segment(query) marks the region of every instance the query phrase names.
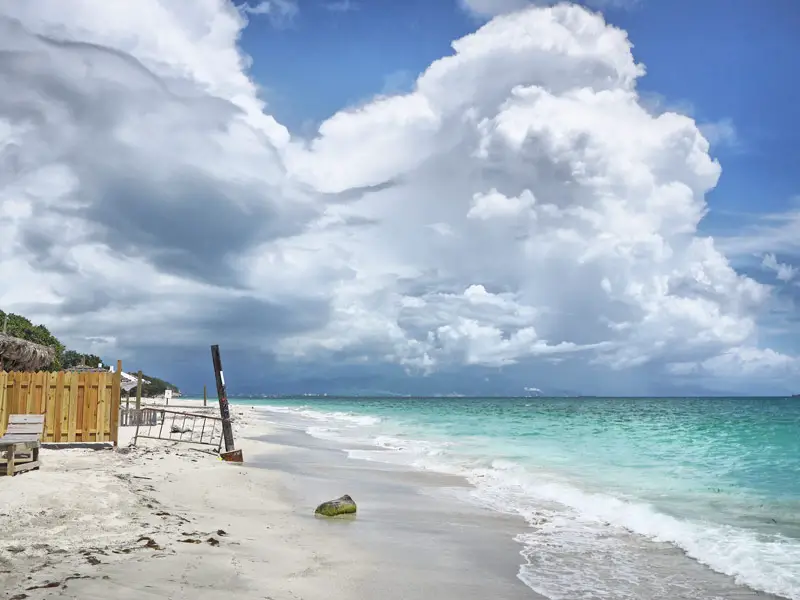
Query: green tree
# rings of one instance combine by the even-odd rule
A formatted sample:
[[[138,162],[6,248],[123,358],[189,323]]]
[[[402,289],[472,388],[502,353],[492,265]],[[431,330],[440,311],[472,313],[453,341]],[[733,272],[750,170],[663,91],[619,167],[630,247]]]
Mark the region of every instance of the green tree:
[[[151,382],[148,384],[143,383],[142,390],[142,396],[159,396],[163,395],[165,390],[170,389],[174,392],[179,392],[178,387],[170,383],[159,378],[148,375],[143,373],[143,378]]]
[[[84,354],[71,350],[66,350],[62,353],[61,360],[62,367],[66,369],[84,365],[90,367],[97,367],[101,364],[104,364],[101,358],[92,354]]]

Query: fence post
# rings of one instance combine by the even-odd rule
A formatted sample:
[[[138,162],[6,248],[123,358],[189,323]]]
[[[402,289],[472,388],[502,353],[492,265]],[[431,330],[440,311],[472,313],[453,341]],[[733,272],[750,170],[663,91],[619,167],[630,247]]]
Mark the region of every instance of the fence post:
[[[7,332],[8,314],[4,312],[4,318],[2,332],[3,336],[7,334]],[[1,355],[0,357],[0,371],[4,370],[3,360]]]
[[[110,422],[112,440],[114,447],[118,447],[119,437],[120,416],[121,408],[121,392],[122,370],[122,361],[118,359],[115,371],[112,378],[111,419],[111,424]]]
[[[204,385],[203,396],[204,403],[204,407],[207,407],[207,387],[208,386]]]
[[[229,404],[227,399],[225,382],[218,345],[211,345],[212,360],[214,368],[222,422],[223,436],[225,444],[225,452],[220,454],[223,460],[234,462],[242,462],[243,460],[241,451],[234,450],[234,442],[230,416]]]
[[[137,374],[137,384],[136,407],[136,414],[135,418],[138,426],[138,424],[141,412],[142,383],[142,372],[140,369]]]

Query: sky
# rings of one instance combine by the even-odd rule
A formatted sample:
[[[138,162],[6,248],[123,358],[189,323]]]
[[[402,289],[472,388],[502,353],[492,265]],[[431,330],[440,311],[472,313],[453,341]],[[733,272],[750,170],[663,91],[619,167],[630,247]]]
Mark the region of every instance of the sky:
[[[793,0],[587,0],[581,4],[499,0],[115,0],[0,0],[0,307],[44,324],[68,346],[170,380],[190,394],[214,385],[209,346],[219,343],[230,394],[277,393],[521,395],[536,387],[547,394],[668,395],[800,393],[800,129],[798,94],[800,6]]]

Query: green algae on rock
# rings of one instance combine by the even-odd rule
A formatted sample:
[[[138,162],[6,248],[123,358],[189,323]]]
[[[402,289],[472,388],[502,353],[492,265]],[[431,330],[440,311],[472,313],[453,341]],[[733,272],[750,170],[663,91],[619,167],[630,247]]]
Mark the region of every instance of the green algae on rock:
[[[343,495],[340,498],[322,503],[315,509],[315,514],[330,517],[348,514],[355,514],[357,510],[356,504],[349,495]]]

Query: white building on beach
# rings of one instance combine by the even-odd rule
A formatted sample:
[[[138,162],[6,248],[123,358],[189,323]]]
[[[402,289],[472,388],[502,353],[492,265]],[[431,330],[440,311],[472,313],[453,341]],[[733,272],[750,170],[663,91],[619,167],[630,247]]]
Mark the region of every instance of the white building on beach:
[[[138,379],[136,375],[132,375],[123,371],[121,373],[121,390],[128,392],[132,390],[137,387]],[[109,371],[113,373],[115,372],[115,366],[109,366]],[[142,381],[143,384],[148,384],[151,382],[143,378]]]

